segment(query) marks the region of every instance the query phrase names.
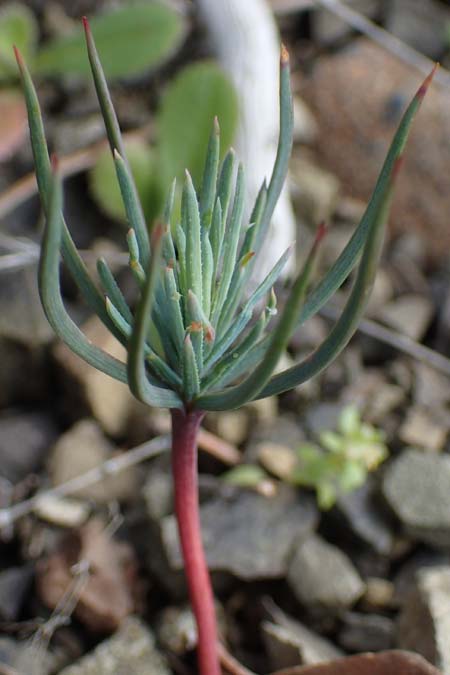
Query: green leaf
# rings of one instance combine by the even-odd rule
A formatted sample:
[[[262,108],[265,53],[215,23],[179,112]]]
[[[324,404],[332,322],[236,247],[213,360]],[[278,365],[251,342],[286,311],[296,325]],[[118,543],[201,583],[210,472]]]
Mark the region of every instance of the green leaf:
[[[32,60],[34,54],[37,41],[38,28],[36,20],[33,13],[23,4],[15,3],[10,3],[1,8],[0,13],[0,79],[11,78],[16,78],[17,74],[17,70],[16,63],[13,52],[13,44],[18,48],[26,60]]]
[[[196,186],[200,185],[212,125],[215,117],[219,120],[221,132],[221,147],[226,150],[233,137],[237,121],[237,98],[234,88],[225,74],[215,63],[206,61],[186,67],[169,85],[162,99],[158,117],[160,164],[165,181],[183,175],[184,170],[188,169]]]
[[[247,487],[251,488],[256,487],[263,481],[268,479],[268,474],[260,467],[256,465],[246,464],[242,464],[225,473],[222,477],[223,481],[229,484],[241,487]]]
[[[106,76],[110,78],[115,78],[140,75],[157,66],[167,59],[176,51],[184,36],[184,26],[181,16],[166,5],[159,2],[128,4],[114,11],[97,16],[92,19],[91,25]],[[88,76],[90,69],[86,54],[83,32],[81,26],[70,35],[58,38],[46,44],[38,53],[35,64],[35,71],[47,75],[58,75],[71,74]]]
[[[161,212],[163,198],[161,185],[158,179],[158,173],[156,169],[154,156],[150,147],[139,141],[129,141],[125,143],[126,153],[146,219],[150,222]],[[99,155],[95,164],[89,173],[89,186],[92,196],[100,207],[108,216],[125,223],[126,219],[125,210],[113,160],[110,151],[107,148]]]

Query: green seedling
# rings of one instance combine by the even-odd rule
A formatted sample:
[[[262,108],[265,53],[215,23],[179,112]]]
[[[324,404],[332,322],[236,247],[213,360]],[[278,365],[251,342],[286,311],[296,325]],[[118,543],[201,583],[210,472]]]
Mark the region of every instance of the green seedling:
[[[292,483],[316,489],[318,505],[324,510],[332,507],[340,495],[351,492],[365,483],[368,473],[376,469],[389,455],[383,432],[368,424],[362,422],[358,409],[354,406],[347,406],[342,412],[339,419],[337,431],[326,431],[321,433],[319,437],[320,446],[313,444],[302,445],[298,450],[298,464],[292,476]]]
[[[130,229],[127,239],[131,269],[141,294],[135,309],[129,307],[106,261],[98,260],[98,283],[91,280],[63,218],[63,191],[57,168],[50,163],[37,96],[23,59],[16,53],[25,95],[39,190],[46,221],[39,272],[40,298],[49,321],[58,336],[87,363],[127,385],[138,399],[149,406],[170,408],[172,416],[172,464],[175,498],[175,509],[191,602],[198,629],[197,657],[200,675],[220,675],[218,638],[212,590],[201,539],[197,482],[197,433],[206,411],[234,409],[252,400],[285,392],[322,371],[342,350],[354,332],[367,301],[376,272],[394,183],[410,126],[432,77],[426,79],[405,113],[384,164],[373,195],[358,227],[341,255],[311,292],[307,292],[324,227],[320,227],[314,245],[292,286],[287,301],[272,325],[274,299],[271,290],[291,251],[283,255],[263,282],[250,294],[248,284],[287,173],[292,143],[292,107],[288,53],[282,48],[280,75],[280,131],[277,155],[270,180],[262,185],[248,227],[244,223],[244,169],[240,165],[235,176],[236,155],[230,150],[219,167],[220,142],[218,122],[214,125],[208,148],[201,188],[197,193],[188,173],[184,180],[180,219],[172,233],[169,224],[174,190],[169,195],[162,222],[153,227],[150,237],[126,157],[118,124],[92,34],[85,19],[88,53]],[[357,272],[347,303],[327,338],[306,360],[276,375],[272,374],[297,325],[318,311],[357,265]],[[86,302],[128,352],[125,364],[89,342],[66,311],[61,293],[59,269],[60,254]]]

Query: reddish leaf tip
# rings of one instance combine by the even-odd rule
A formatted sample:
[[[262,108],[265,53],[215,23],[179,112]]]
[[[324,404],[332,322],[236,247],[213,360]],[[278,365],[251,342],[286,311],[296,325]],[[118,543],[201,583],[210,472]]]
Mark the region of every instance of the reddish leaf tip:
[[[289,64],[290,56],[289,58],[289,53],[285,45],[282,42],[281,46],[281,50],[280,57],[281,66],[288,66]]]
[[[152,231],[151,238],[151,242],[152,246],[157,246],[159,243],[164,234],[164,226],[161,222],[157,222],[154,226]]]
[[[440,64],[436,62],[432,70],[429,74],[425,79],[419,88],[416,94],[416,97],[422,99],[426,94],[435,74],[438,69]]]
[[[324,221],[319,224],[319,225],[316,232],[314,244],[315,246],[319,245],[326,235],[328,231],[328,229],[325,222]]]
[[[20,69],[21,68],[22,68],[24,64],[24,61],[22,55],[20,51],[16,45],[13,45],[13,49],[16,61]]]
[[[90,33],[90,25],[87,17],[83,15],[82,20],[83,25],[86,33]]]

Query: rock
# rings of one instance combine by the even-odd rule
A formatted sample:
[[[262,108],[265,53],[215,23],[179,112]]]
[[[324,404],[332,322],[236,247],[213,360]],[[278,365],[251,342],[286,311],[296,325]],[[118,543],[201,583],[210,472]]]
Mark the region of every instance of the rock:
[[[421,75],[368,38],[354,39],[349,47],[317,60],[310,80],[303,78],[300,94],[312,108],[321,130],[316,140],[320,163],[340,179],[343,191],[367,202],[374,188],[379,171],[401,116],[420,83]],[[412,133],[408,143],[404,166],[397,186],[390,222],[391,231],[397,234],[403,231],[421,233],[424,253],[442,260],[449,249],[450,237],[447,215],[450,211],[450,195],[445,177],[450,157],[450,149],[446,142],[450,132],[450,121],[446,112],[449,108],[450,93],[446,88],[434,86],[429,92],[417,120],[417,133]],[[423,6],[422,0],[415,0],[414,4]],[[366,88],[369,80],[373,86]]]
[[[422,548],[415,552],[401,566],[395,575],[393,581],[395,591],[393,601],[394,605],[397,609],[404,606],[412,593],[416,590],[418,573],[429,568],[445,567],[450,565],[450,552]]]
[[[448,42],[443,26],[450,22],[450,9],[445,4],[435,0],[428,0],[424,5],[423,0],[391,0],[387,5],[385,29],[420,52],[425,54],[433,60],[439,60],[448,47]]]
[[[378,316],[383,322],[397,331],[416,341],[420,341],[424,336],[430,324],[434,311],[433,303],[430,299],[422,295],[414,294],[406,294],[395,299],[386,305],[379,311]]]
[[[257,444],[256,449],[259,462],[266,470],[278,478],[286,481],[290,479],[294,470],[298,463],[298,458],[296,452],[287,446],[275,443],[266,442]]]
[[[104,138],[104,124],[101,115],[97,113],[81,116],[77,118],[71,118],[66,115],[54,121],[52,132],[53,141],[55,149],[59,156],[67,155],[98,142]]]
[[[450,382],[448,377],[435,369],[417,361],[414,364],[414,386],[413,395],[415,404],[422,406],[426,406],[431,409],[445,407],[450,401]]]
[[[33,571],[31,567],[26,565],[21,567],[11,567],[0,572],[0,617],[2,621],[9,622],[14,622],[18,620],[22,605],[29,592],[33,576]]]
[[[409,409],[406,417],[399,430],[399,437],[405,444],[423,448],[428,451],[437,452],[444,448],[450,427],[450,419],[447,413],[439,409],[422,406],[414,406]]]
[[[137,564],[130,545],[111,539],[103,522],[93,519],[81,528],[72,532],[63,539],[58,550],[38,563],[36,584],[38,595],[44,604],[54,610],[61,602],[77,578],[81,582],[74,614],[88,629],[95,633],[111,632],[119,628],[121,624],[135,609],[137,594],[141,591],[137,577]],[[79,576],[75,577],[75,567]]]
[[[2,365],[0,369],[0,409],[4,409],[14,405],[22,405],[26,402],[32,401],[33,403],[40,402],[45,398],[50,387],[50,376],[44,348],[31,348],[10,340],[0,338],[0,361]]]
[[[27,475],[40,469],[50,447],[57,435],[57,429],[52,417],[46,413],[38,412],[6,411],[0,415],[0,462],[2,476],[13,483],[23,480]]]
[[[321,432],[337,429],[339,418],[343,408],[342,403],[332,403],[324,402],[311,406],[307,411],[305,421],[309,431],[313,436],[318,437]]]
[[[387,579],[376,577],[368,577],[366,580],[366,591],[363,599],[364,607],[373,610],[383,610],[390,609],[393,605],[395,588],[393,583]]]
[[[364,412],[364,419],[371,424],[378,424],[384,421],[389,413],[398,408],[406,400],[406,393],[403,387],[389,382],[385,375],[378,370],[366,369],[352,384],[345,388],[342,398],[343,403],[355,405]]]
[[[91,510],[89,504],[76,499],[66,497],[62,498],[51,494],[43,494],[40,498],[33,512],[43,520],[59,527],[72,528],[81,526],[88,518]]]
[[[369,300],[364,314],[369,317],[376,317],[384,306],[392,300],[394,292],[393,283],[389,271],[383,267],[379,267],[377,271],[373,287],[371,291]]]
[[[242,491],[233,491],[228,498],[222,497],[201,506],[201,519],[203,540],[209,568],[213,571],[229,572],[241,579],[250,580],[276,578],[283,577],[287,571],[289,557],[295,544],[312,531],[318,521],[318,513],[313,500],[305,496],[299,499],[296,492],[286,486],[282,487],[274,498],[266,498],[252,492]],[[182,564],[175,519],[172,515],[162,521],[162,535],[164,546],[172,568],[181,570]]]
[[[377,654],[369,653],[356,655],[330,662],[297,668],[294,675],[444,675],[420,656],[415,653],[398,650],[391,650]]]
[[[221,438],[234,445],[240,445],[246,440],[250,424],[250,418],[249,411],[243,408],[235,410],[209,414],[206,419],[207,424],[211,431]]]
[[[85,419],[77,423],[59,438],[52,450],[49,462],[49,470],[53,486],[62,484],[92,469],[100,466],[117,454],[117,450],[104,435],[99,426],[92,420]],[[137,476],[135,466],[113,476],[105,476],[101,481],[85,487],[77,491],[77,496],[84,499],[92,499],[98,503],[107,503],[113,500],[126,500],[131,498],[136,494]]]
[[[192,611],[188,608],[169,607],[162,612],[159,618],[157,632],[158,643],[164,648],[175,654],[181,656],[194,649],[197,643],[197,630]]]
[[[271,617],[270,621],[264,621],[261,626],[263,639],[272,669],[276,670],[302,664],[308,665],[339,658],[343,656],[342,652],[328,640],[307,628],[304,624],[290,617],[280,610],[273,602],[269,601],[265,603]]]
[[[53,332],[45,316],[39,297],[37,282],[37,262],[29,262],[25,265],[17,269],[9,270],[2,270],[2,282],[0,286],[0,337],[15,341],[30,347],[34,347],[48,343],[53,337]]]
[[[0,672],[3,675],[20,675],[23,673],[31,673],[35,672],[39,675],[47,675],[53,671],[54,661],[49,651],[31,644],[32,640],[17,641],[8,637],[0,637]],[[36,666],[40,667],[38,671]]]
[[[101,643],[93,652],[84,657],[77,663],[62,670],[59,675],[119,675],[119,673],[126,673],[126,675],[171,675],[172,671],[170,670],[164,657],[155,647],[155,639],[152,632],[137,618],[129,618],[123,624],[118,632],[110,638]]]
[[[365,614],[353,612],[347,612],[340,617],[343,624],[339,632],[338,641],[341,646],[348,651],[353,652],[375,651],[376,652],[389,649],[394,646],[395,630],[395,625],[393,620],[385,616],[374,614]]]
[[[393,553],[395,542],[395,536],[389,520],[384,513],[377,505],[375,499],[375,485],[373,480],[368,479],[361,487],[347,494],[341,495],[337,502],[336,527],[345,527],[355,534],[356,536],[380,555],[389,556]]]
[[[410,648],[422,655],[445,673],[450,672],[450,643],[448,638],[450,631],[450,565],[439,567],[432,567],[418,572],[416,578],[416,585],[406,602],[398,621],[398,645],[403,648]]]
[[[364,593],[365,585],[351,561],[341,550],[327,542],[317,535],[311,535],[298,544],[290,563],[287,576],[288,584],[300,602],[307,607],[320,607],[335,610],[351,607]]]
[[[305,439],[304,431],[298,422],[298,417],[293,415],[283,413],[274,420],[268,421],[263,420],[252,428],[249,441],[246,446],[244,456],[244,461],[248,463],[254,463],[258,461],[258,449],[261,443],[275,443],[295,450]]]
[[[299,157],[294,156],[290,164],[290,174],[289,174],[291,193],[295,208],[300,217],[310,225],[316,226],[323,221],[329,222],[336,206],[338,200],[340,185],[335,175],[320,168],[309,161]]]
[[[67,375],[68,379],[66,383],[71,400],[75,399],[77,403],[75,409],[80,410],[80,399],[85,407],[100,424],[107,433],[113,436],[123,433],[132,411],[136,409],[137,403],[126,385],[113,379],[90,366],[70,351],[66,345],[59,343],[55,350],[55,356]],[[95,315],[81,328],[89,340],[120,360],[126,361],[126,353],[124,348],[109,332]]]
[[[270,661],[271,667],[275,670],[303,664],[309,664],[318,663],[343,656],[342,652],[330,642],[319,635],[311,631],[299,622],[292,621],[293,626],[289,628],[266,621],[261,626],[263,639]]]
[[[409,536],[417,540],[439,547],[450,547],[450,456],[427,454],[411,448],[402,452],[400,456],[389,464],[383,478],[382,487],[383,494],[390,507],[401,522]]]

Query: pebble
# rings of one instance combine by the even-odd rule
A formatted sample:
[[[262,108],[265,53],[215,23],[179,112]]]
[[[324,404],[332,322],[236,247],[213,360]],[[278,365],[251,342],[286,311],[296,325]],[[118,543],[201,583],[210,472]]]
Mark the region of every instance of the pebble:
[[[77,663],[67,667],[60,671],[59,675],[118,675],[122,673],[129,675],[172,675],[164,656],[156,649],[154,635],[139,619],[132,617],[124,621],[119,631],[110,638],[104,641],[91,653],[80,659]]]
[[[395,626],[394,622],[391,618],[377,614],[366,614],[354,612],[347,612],[340,617],[342,621],[342,626],[339,631],[338,640],[341,647],[350,652],[363,652],[370,651],[376,652],[389,649],[394,646],[395,636]]]
[[[450,673],[450,565],[438,567],[432,567],[418,571],[415,586],[408,598],[398,620],[398,644],[401,648],[412,649],[426,658],[445,673]]]
[[[450,457],[446,455],[438,455],[422,452],[416,449],[407,449],[389,464],[384,474],[382,484],[382,492],[387,502],[411,538],[442,548],[450,547]]]
[[[33,571],[30,566],[25,565],[20,567],[10,567],[0,572],[0,617],[2,621],[9,622],[13,622],[17,621],[23,604],[30,591],[33,575]]]
[[[58,439],[51,452],[49,463],[49,470],[53,487],[57,486],[103,464],[107,460],[111,459],[117,451],[116,447],[105,437],[100,427],[94,420],[84,419],[74,425]],[[137,476],[135,466],[115,475],[106,476],[100,481],[85,487],[77,491],[77,497],[84,499],[92,499],[99,503],[107,503],[113,500],[126,500],[131,498],[136,494]]]
[[[450,418],[447,412],[442,409],[422,406],[417,405],[410,408],[407,413],[406,417],[399,429],[399,438],[407,445],[419,447],[432,452],[436,452],[440,451],[444,448],[450,428]]]
[[[270,499],[249,491],[232,491],[228,499],[224,496],[205,504],[201,508],[202,535],[209,568],[213,571],[228,572],[237,577],[248,581],[259,579],[279,578],[286,575],[290,555],[295,544],[314,529],[318,520],[318,513],[313,499],[308,496],[299,499],[296,491],[282,485],[276,495]],[[162,520],[162,535],[164,546],[172,569],[182,569],[182,564],[175,519],[172,515]]]
[[[291,560],[287,576],[288,583],[298,600],[307,607],[316,607],[337,610],[350,607],[359,600],[365,590],[365,584],[348,556],[341,550],[314,534],[308,537],[299,543]]]

